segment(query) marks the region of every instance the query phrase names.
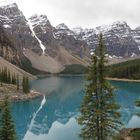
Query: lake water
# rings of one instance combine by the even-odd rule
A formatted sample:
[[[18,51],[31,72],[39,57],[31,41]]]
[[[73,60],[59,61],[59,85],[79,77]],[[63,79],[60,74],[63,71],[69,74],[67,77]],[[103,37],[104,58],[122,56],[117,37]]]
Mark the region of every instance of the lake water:
[[[46,100],[42,98],[30,101],[13,103],[12,106],[12,111],[14,119],[16,125],[16,129],[18,137],[18,140],[80,140],[78,135],[80,131],[80,127],[77,123],[75,119],[79,113],[79,107],[83,98],[85,82],[84,77],[52,77],[31,81],[31,88],[40,91],[46,95]],[[115,91],[116,100],[121,106],[120,111],[122,115],[122,120],[126,128],[127,127],[140,127],[140,118],[136,115],[140,110],[140,108],[135,107],[135,102],[140,96],[140,83],[115,82],[112,81],[111,84],[117,88]]]

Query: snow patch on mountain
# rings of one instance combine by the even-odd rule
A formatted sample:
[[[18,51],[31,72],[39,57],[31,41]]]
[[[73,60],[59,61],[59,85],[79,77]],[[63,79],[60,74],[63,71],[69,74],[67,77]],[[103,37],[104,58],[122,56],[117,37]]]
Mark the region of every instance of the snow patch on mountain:
[[[43,46],[42,42],[37,36],[34,30],[34,28],[31,22],[29,21],[31,20],[28,20],[28,24],[32,33],[32,35],[36,38],[39,43],[41,50],[42,48],[43,54],[45,53],[45,49],[46,49],[44,45]]]
[[[46,15],[40,15],[37,14],[33,15],[31,18],[30,16],[31,23],[32,21],[32,25],[33,27],[40,26],[45,26],[49,21]]]
[[[6,24],[2,26],[5,28],[11,28],[11,26]]]
[[[57,24],[55,32],[53,34],[54,38],[57,39],[61,39],[61,37],[66,35],[69,36],[73,36],[74,38],[75,34],[72,30],[71,30],[63,23],[62,23],[58,25]]]
[[[125,31],[128,35],[129,31],[130,28],[125,21],[117,21],[112,24],[108,25],[104,25],[96,27],[95,31],[97,35],[98,34],[103,33],[104,34],[114,29],[116,29],[116,31],[121,31],[119,32],[124,31],[122,30],[126,28],[126,31]]]
[[[50,22],[47,17],[46,15],[41,15],[35,14],[29,18],[32,24],[32,25],[34,28],[38,28],[39,27],[42,31],[43,33],[47,33],[46,32],[51,30],[53,28],[50,23]]]
[[[135,57],[137,55],[134,53],[132,53],[131,57]]]
[[[10,2],[10,0],[8,1],[1,1],[0,3],[0,7],[5,9],[17,7],[17,4],[15,3]]]
[[[62,23],[56,26],[57,31],[58,30],[69,30],[69,28],[63,23]]]

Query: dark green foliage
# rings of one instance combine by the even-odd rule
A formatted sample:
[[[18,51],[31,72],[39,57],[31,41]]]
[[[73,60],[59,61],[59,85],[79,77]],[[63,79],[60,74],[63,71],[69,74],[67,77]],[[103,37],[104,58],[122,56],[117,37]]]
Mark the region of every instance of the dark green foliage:
[[[140,99],[138,99],[135,103],[137,107],[140,107]],[[140,116],[140,112],[138,112],[137,115]]]
[[[136,102],[136,106],[140,107],[140,100],[137,100]]]
[[[17,75],[16,80],[17,90],[19,90],[19,75]]]
[[[135,80],[140,79],[140,59],[135,59],[137,60],[132,60],[125,62],[121,62],[123,63],[116,64],[109,66],[107,66],[106,70],[107,76],[111,77],[120,78],[137,79]]]
[[[131,137],[135,140],[140,140],[140,128],[136,128],[134,129],[133,129],[129,135]]]
[[[14,85],[16,85],[16,78],[15,74],[12,74],[12,78],[11,83]]]
[[[86,94],[82,103],[81,108],[81,114],[79,118],[78,119],[79,124],[82,125],[81,133],[80,135],[83,139],[84,140],[107,140],[113,136],[119,128],[121,124],[119,120],[120,114],[117,110],[119,109],[119,107],[115,102],[112,86],[109,83],[105,78],[105,64],[106,60],[105,57],[104,44],[102,40],[102,33],[100,36],[99,46],[97,50],[96,51],[96,55],[92,55],[92,63],[90,67],[89,68],[89,73],[87,79],[88,80],[88,84],[86,87]]]
[[[61,72],[61,74],[83,74],[87,73],[88,69],[87,67],[77,64],[72,64],[74,65],[66,65],[64,71]]]
[[[15,74],[13,74],[10,72],[11,71],[6,68],[8,67],[5,67],[1,69],[0,72],[0,80],[1,84],[4,83],[16,85],[16,79]]]
[[[25,93],[29,93],[30,92],[29,81],[28,77],[23,76],[22,86],[24,94]]]
[[[7,97],[6,97],[3,104],[2,105],[1,115],[0,130],[0,140],[16,140],[16,134],[14,126],[14,122],[13,122],[10,109],[10,105]]]

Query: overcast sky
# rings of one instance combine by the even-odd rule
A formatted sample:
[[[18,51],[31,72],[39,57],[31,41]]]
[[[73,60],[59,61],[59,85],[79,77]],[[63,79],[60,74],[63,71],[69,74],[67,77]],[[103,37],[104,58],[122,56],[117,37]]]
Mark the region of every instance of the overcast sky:
[[[140,17],[139,19],[140,13],[140,0],[9,0],[11,1],[15,1],[18,3],[19,7],[24,13],[28,18],[31,14],[37,13],[46,14],[52,25],[55,26],[58,24],[63,22],[71,28],[80,26],[86,28],[90,28],[99,26],[105,24],[109,24],[115,21],[121,20],[125,21],[133,28],[140,26]],[[1,2],[5,0],[0,0]]]

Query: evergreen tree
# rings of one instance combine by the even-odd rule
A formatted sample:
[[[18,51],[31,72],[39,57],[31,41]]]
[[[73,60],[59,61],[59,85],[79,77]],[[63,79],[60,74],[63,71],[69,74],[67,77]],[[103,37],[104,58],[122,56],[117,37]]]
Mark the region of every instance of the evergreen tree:
[[[29,93],[30,89],[29,85],[29,81],[28,77],[23,76],[22,86],[24,94],[25,93]]]
[[[12,118],[10,109],[10,105],[7,97],[6,97],[2,106],[3,108],[1,112],[2,112],[1,115],[1,123],[0,136],[0,140],[16,140],[16,134],[13,121]]]
[[[0,68],[0,86],[2,86],[2,70]]]
[[[88,84],[86,87],[86,94],[82,103],[81,108],[81,114],[79,118],[78,119],[79,124],[82,125],[81,133],[80,136],[85,140],[109,140],[119,128],[121,123],[120,124],[119,119],[120,115],[118,111],[119,107],[115,102],[112,86],[109,83],[105,78],[105,61],[106,63],[105,54],[104,44],[103,42],[102,35],[101,33],[99,41],[99,45],[95,52],[96,52],[96,54],[92,56],[92,63],[89,69],[89,72],[87,80],[88,80]]]
[[[137,107],[140,107],[140,99],[138,99],[135,103]],[[138,112],[137,115],[140,116],[140,112]]]
[[[4,83],[16,85],[16,79],[17,79],[15,75],[16,74],[11,73],[9,69],[6,68],[8,67],[5,67],[1,69],[0,72],[0,80],[1,84]]]
[[[26,93],[29,93],[30,89],[29,84],[29,78],[27,77],[25,78],[26,84]]]
[[[22,83],[22,89],[25,94],[25,76],[23,76]]]
[[[16,77],[14,73],[12,76],[12,81],[10,82],[14,85],[16,85]]]
[[[8,70],[7,77],[7,83],[10,84],[11,84],[11,75],[10,70]]]
[[[136,106],[139,107],[140,107],[140,99],[136,101]]]
[[[19,75],[17,73],[17,77],[16,81],[18,82],[16,82],[17,88],[18,91],[19,89]]]

